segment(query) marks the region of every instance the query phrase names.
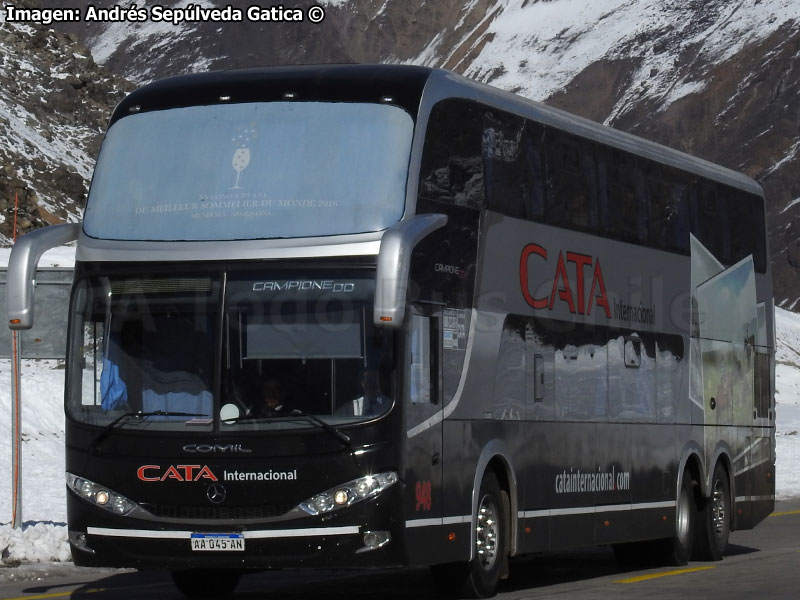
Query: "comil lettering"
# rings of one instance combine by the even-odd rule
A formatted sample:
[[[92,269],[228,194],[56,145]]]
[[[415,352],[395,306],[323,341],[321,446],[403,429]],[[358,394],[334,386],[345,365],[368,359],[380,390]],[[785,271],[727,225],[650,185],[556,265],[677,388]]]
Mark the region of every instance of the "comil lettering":
[[[556,302],[564,302],[572,314],[591,315],[595,306],[601,307],[608,319],[612,317],[607,296],[600,261],[591,256],[567,251],[566,255],[559,251],[555,266],[551,291],[549,295],[539,297],[533,296],[536,292],[530,289],[529,274],[530,261],[536,261],[534,269],[552,268],[549,263],[547,250],[538,244],[530,243],[523,248],[520,260],[520,281],[522,293],[527,303],[533,308],[552,310]],[[568,264],[574,265],[576,288],[576,294],[573,293],[568,276]],[[592,274],[592,279],[589,294],[585,295],[584,273],[587,266]]]

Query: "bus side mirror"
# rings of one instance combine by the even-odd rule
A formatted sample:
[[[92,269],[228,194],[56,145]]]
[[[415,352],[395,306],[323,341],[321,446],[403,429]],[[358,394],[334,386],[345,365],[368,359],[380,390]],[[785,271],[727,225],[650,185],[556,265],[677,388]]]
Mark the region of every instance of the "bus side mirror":
[[[424,214],[399,222],[387,230],[382,237],[378,257],[374,306],[374,325],[397,328],[402,325],[405,310],[406,296],[412,251],[419,242],[432,232],[444,226],[447,222],[447,216],[442,214]]]
[[[33,231],[16,240],[11,250],[7,274],[7,308],[9,328],[13,330],[29,329],[33,326],[34,316],[34,285],[37,266],[42,255],[45,251],[77,239],[81,228],[80,223],[70,223],[50,226]]]

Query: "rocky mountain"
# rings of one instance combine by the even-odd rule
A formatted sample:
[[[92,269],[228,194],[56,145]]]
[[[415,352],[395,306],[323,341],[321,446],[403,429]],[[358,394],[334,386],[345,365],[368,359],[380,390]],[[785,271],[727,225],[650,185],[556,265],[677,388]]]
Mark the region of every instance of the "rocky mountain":
[[[747,173],[761,183],[767,194],[777,304],[800,310],[800,182],[796,179],[800,139],[800,0],[438,0],[434,2],[403,0],[319,0],[286,4],[304,10],[315,3],[326,10],[322,23],[278,21],[274,12],[246,10],[253,2],[212,2],[208,0],[165,0],[159,4],[138,1],[151,18],[136,23],[119,16],[116,22],[83,21],[55,25],[60,32],[75,35],[88,46],[96,63],[137,83],[188,71],[283,64],[331,62],[400,62],[447,68],[473,78],[542,101]],[[241,10],[240,20],[203,21],[200,9],[226,8]],[[70,0],[42,0],[41,7],[66,8],[76,6]],[[93,7],[114,8],[114,0],[98,0]],[[153,18],[156,7],[174,11],[160,11],[161,21]]]
[[[20,233],[49,224],[80,219],[94,162],[111,108],[132,88],[131,84],[99,67],[94,61],[88,48],[80,42],[75,34],[56,33],[44,27],[0,22],[0,244],[9,244],[12,237],[15,199],[19,204],[17,228]]]

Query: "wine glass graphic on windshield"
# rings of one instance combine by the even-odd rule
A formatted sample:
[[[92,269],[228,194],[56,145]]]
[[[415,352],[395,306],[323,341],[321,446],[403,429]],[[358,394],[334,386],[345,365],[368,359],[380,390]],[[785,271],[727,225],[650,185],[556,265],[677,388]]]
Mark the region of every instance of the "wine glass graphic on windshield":
[[[234,185],[232,189],[241,189],[239,185],[240,174],[244,171],[249,164],[250,160],[250,149],[246,147],[241,148],[237,148],[233,156],[232,163],[233,168],[236,170],[236,177]]]
[[[236,176],[233,189],[241,189],[239,183],[242,172],[248,167],[251,157],[250,149],[248,146],[249,142],[256,137],[256,130],[251,126],[243,129],[239,135],[232,140],[237,146],[232,159],[232,167],[236,172]]]

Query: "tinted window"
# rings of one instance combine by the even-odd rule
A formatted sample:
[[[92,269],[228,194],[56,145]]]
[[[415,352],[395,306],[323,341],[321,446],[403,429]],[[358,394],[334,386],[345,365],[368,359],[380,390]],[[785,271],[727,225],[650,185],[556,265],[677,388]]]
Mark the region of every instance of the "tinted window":
[[[723,198],[718,198],[716,186],[709,182],[701,182],[696,188],[696,194],[694,201],[690,203],[691,227],[692,233],[720,262],[727,263],[728,259],[726,245],[727,206]]]
[[[600,196],[600,220],[602,229],[609,237],[633,243],[647,244],[647,225],[648,207],[645,182],[641,162],[632,155],[613,148],[603,148],[599,153],[598,163]]]
[[[551,224],[589,231],[597,228],[597,205],[595,163],[593,145],[588,143],[582,143],[578,138],[553,129],[547,129],[545,134],[547,163],[547,208],[544,220]]]
[[[483,118],[483,155],[486,196],[489,209],[511,216],[524,218],[526,201],[529,186],[527,173],[525,167],[527,133],[524,119],[497,111],[486,111]]]
[[[737,190],[731,190],[728,200],[728,222],[730,233],[730,257],[731,263],[735,263],[749,255],[752,254],[756,271],[765,272],[767,263],[765,233],[764,213],[760,200],[756,197]]]
[[[437,104],[431,112],[426,135],[420,177],[420,197],[430,200],[436,200],[477,209],[484,208],[484,181],[482,149],[483,133],[483,109],[478,104],[460,100],[448,100]]]
[[[657,164],[650,164],[646,172],[646,181],[648,188],[648,245],[670,251],[677,252],[685,252],[689,235],[688,205],[690,188],[688,182],[682,180],[677,172]]]
[[[763,205],[760,198],[668,166],[477,103],[464,100],[445,100],[434,107],[429,122],[420,183],[420,197],[477,209],[485,207],[511,217],[522,218],[667,251],[689,254],[689,231],[724,264],[731,265],[752,253],[757,272],[766,271],[766,250]]]

